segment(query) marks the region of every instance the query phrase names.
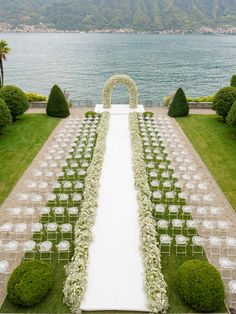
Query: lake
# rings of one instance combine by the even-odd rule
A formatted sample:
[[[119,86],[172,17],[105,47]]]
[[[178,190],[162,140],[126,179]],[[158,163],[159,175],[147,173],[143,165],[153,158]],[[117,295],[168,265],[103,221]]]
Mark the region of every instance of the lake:
[[[192,35],[166,35],[144,34],[88,34],[84,33],[76,34],[71,33],[55,34],[37,34],[29,33],[7,34],[0,34],[0,38],[8,41],[11,51],[6,62],[4,62],[5,74],[5,84],[14,84],[27,91],[33,91],[48,94],[52,86],[56,83],[63,89],[70,93],[70,98],[84,101],[88,99],[97,102],[101,102],[101,94],[105,80],[114,74],[128,74],[135,80],[138,86],[140,97],[140,103],[151,102],[160,103],[163,97],[179,87],[183,88],[188,96],[196,96],[213,94],[221,87],[229,84],[231,75],[236,73],[236,36]],[[113,93],[113,102],[127,102],[129,92],[123,87],[116,87]]]

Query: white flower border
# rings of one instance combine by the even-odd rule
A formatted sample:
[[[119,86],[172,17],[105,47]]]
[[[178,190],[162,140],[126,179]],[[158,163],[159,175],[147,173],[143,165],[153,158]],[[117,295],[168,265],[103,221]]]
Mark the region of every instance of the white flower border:
[[[153,208],[151,201],[151,194],[146,171],[146,165],[143,156],[143,149],[142,140],[139,131],[138,116],[135,112],[129,114],[129,125],[131,138],[132,156],[133,167],[135,180],[135,184],[137,191],[139,207],[139,220],[141,228],[141,235],[144,264],[145,278],[145,287],[151,309],[155,313],[166,312],[169,306],[167,293],[166,289],[167,285],[164,279],[164,277],[161,271],[161,255],[157,243],[156,224],[152,214]]]
[[[130,93],[129,107],[134,109],[137,108],[138,102],[138,91],[137,86],[135,82],[132,78],[127,75],[115,75],[111,77],[105,82],[105,84],[103,90],[103,107],[107,109],[111,107],[111,98],[112,90],[116,85],[121,84],[126,85]]]
[[[95,220],[99,190],[99,183],[105,151],[107,130],[108,132],[110,114],[107,112],[103,112],[97,131],[98,135],[93,157],[91,164],[87,172],[87,176],[85,180],[84,199],[78,221],[75,227],[75,246],[74,255],[71,262],[65,266],[66,272],[66,278],[63,291],[64,295],[64,301],[69,307],[72,313],[79,313],[81,301],[85,291],[87,283],[87,269],[89,250],[90,245],[92,241],[92,230]]]

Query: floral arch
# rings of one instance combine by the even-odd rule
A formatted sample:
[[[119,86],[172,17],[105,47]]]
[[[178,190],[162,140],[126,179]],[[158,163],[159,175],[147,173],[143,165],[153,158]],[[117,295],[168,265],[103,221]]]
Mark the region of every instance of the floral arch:
[[[129,105],[130,108],[137,108],[138,102],[138,91],[137,86],[135,82],[132,78],[127,75],[115,75],[111,77],[105,82],[105,83],[103,91],[103,104],[104,108],[110,108],[111,106],[111,97],[112,91],[115,86],[120,84],[125,85],[128,89],[130,94]]]

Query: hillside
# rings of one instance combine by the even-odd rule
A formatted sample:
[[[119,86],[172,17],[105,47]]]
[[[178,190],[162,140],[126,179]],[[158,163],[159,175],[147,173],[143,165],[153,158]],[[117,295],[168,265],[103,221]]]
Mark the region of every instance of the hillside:
[[[166,29],[190,29],[202,26],[209,26],[214,27],[221,26],[225,27],[232,26],[236,26],[236,0],[0,0],[0,23],[8,23],[15,27],[21,24],[36,25],[42,23],[58,29],[69,30],[84,30],[110,28],[130,28],[141,31],[156,31]]]

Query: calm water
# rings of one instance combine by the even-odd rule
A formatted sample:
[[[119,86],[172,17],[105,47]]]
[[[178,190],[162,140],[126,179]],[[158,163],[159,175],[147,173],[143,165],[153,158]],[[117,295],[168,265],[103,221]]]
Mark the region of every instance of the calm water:
[[[0,34],[0,38],[7,39],[12,50],[7,60],[4,64],[6,78],[5,83],[17,85],[27,91],[35,91],[47,94],[53,84],[57,83],[65,90],[69,91],[71,98],[84,100],[89,99],[101,101],[101,92],[105,80],[114,74],[127,74],[136,80],[140,95],[140,102],[150,101],[157,102],[161,101],[163,96],[180,86],[184,88],[188,96],[194,96],[212,94],[222,86],[228,84],[232,74],[236,72],[236,36],[172,35],[167,36],[157,35],[117,34]],[[128,99],[128,91],[124,88],[116,88],[113,93],[113,102],[119,102]]]

